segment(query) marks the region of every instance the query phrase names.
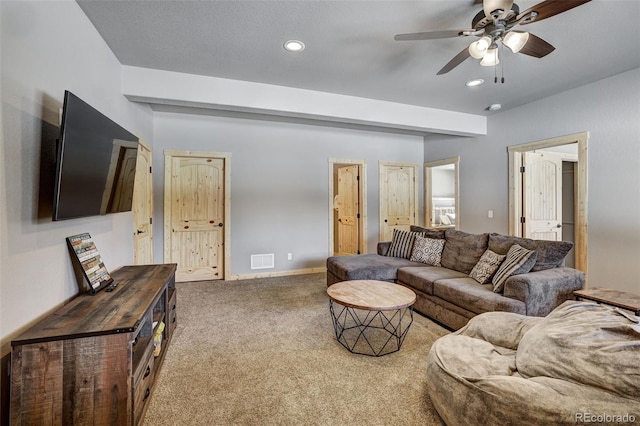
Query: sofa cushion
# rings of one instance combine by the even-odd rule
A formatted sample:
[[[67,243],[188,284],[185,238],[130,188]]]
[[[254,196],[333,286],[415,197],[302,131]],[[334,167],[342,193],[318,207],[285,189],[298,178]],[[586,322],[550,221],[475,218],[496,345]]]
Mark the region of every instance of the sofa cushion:
[[[453,229],[447,229],[445,233],[446,242],[443,251],[441,261],[441,266],[464,273],[468,275],[484,253],[488,246],[488,234],[472,234]]]
[[[422,235],[422,233],[406,231],[401,230],[394,228],[393,231],[393,235],[391,243],[387,256],[394,257],[409,259],[411,255],[416,235]]]
[[[489,249],[487,249],[481,257],[477,264],[473,268],[469,275],[481,284],[485,284],[490,281],[506,257],[506,255],[497,254]]]
[[[398,270],[397,278],[399,282],[429,295],[433,295],[433,284],[436,280],[451,278],[463,278],[467,276],[460,272],[445,268],[433,266],[423,266],[421,267],[403,267]]]
[[[441,266],[441,255],[444,247],[445,241],[444,239],[435,239],[424,237],[418,235],[415,238],[413,249],[410,258],[411,261],[419,262],[434,266]]]
[[[518,369],[521,375],[526,378],[542,376],[583,384],[607,390],[624,397],[640,400],[640,327],[635,316],[621,314],[613,308],[588,302],[567,301],[557,308],[525,334],[522,338],[518,347],[516,360]]]
[[[505,297],[493,291],[491,286],[483,285],[469,277],[461,278],[443,279],[435,281],[433,285],[433,294],[447,301],[477,314],[493,311],[502,311],[526,314],[526,308],[524,302],[517,300]]]
[[[512,275],[516,275],[529,272],[535,260],[536,252],[522,247],[517,244],[513,244],[507,253],[506,257],[496,272],[492,280],[493,286],[493,291],[498,293],[503,291],[505,281]],[[523,268],[526,264],[527,268]]]
[[[412,262],[407,259],[383,256],[375,254],[363,254],[365,255],[347,256],[336,256],[327,258],[327,270],[336,277],[341,280],[357,280],[361,279],[372,280],[378,280],[394,282],[397,278],[397,269],[406,266],[424,266],[424,264],[416,262]]]
[[[410,227],[410,231],[413,232],[419,232],[423,233],[425,237],[436,239],[445,239],[445,230],[438,229],[426,228],[415,225],[411,225]]]
[[[512,245],[517,244],[527,249],[537,251],[537,259],[530,271],[538,271],[562,266],[566,256],[573,246],[573,242],[563,241],[552,241],[536,240],[512,236],[503,235],[492,232],[489,236],[488,248],[499,254],[506,254]]]

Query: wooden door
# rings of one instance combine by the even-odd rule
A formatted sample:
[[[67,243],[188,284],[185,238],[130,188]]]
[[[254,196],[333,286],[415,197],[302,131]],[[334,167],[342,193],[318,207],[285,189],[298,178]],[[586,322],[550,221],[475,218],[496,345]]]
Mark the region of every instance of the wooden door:
[[[385,163],[380,163],[380,241],[391,241],[393,234],[393,229],[409,230],[410,226],[416,223],[417,211],[417,187],[416,183],[417,165],[413,164]]]
[[[335,199],[334,207],[336,212],[336,218],[337,237],[335,255],[351,255],[359,253],[359,224],[360,220],[359,189],[359,165],[339,165],[337,168],[337,193]]]
[[[153,203],[152,198],[153,194],[152,177],[152,155],[151,151],[147,146],[140,144],[138,151],[136,178],[133,200],[134,222],[134,262],[136,265],[145,264],[153,264],[153,232],[152,225]]]
[[[182,155],[167,155],[165,162],[166,166],[165,199],[165,263],[177,263],[176,282],[223,279],[225,227],[225,159],[206,156],[199,154],[186,153]]]
[[[525,213],[523,227],[523,235],[528,238],[557,241],[562,241],[562,159],[560,155],[548,152],[524,152],[523,157],[524,170],[523,175],[523,212]]]

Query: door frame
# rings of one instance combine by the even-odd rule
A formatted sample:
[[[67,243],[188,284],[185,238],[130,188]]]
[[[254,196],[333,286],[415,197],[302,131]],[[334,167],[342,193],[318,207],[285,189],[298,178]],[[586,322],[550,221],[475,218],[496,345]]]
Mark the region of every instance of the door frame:
[[[460,215],[459,176],[459,168],[460,156],[455,156],[439,160],[432,161],[424,163],[424,203],[425,207],[424,214],[424,225],[427,229],[431,227],[431,220],[430,213],[433,209],[432,196],[432,188],[431,184],[432,178],[432,168],[435,167],[452,164],[454,165],[454,203],[456,216],[454,229],[460,229]]]
[[[334,178],[333,174],[335,165],[359,165],[360,172],[359,189],[359,199],[361,215],[359,222],[359,250],[361,254],[367,254],[367,177],[366,160],[334,158],[328,158],[329,181],[328,190],[329,199],[328,206],[329,236],[328,255],[333,257],[335,240],[334,239]]]
[[[414,169],[414,185],[413,195],[414,199],[413,206],[413,224],[418,225],[419,196],[418,163],[399,162],[383,161],[379,161],[379,186],[378,190],[379,206],[379,234],[378,241],[384,241],[385,226],[383,214],[384,208],[383,198],[382,196],[385,185],[383,171],[386,166],[396,166],[410,168]]]
[[[224,163],[224,201],[223,220],[224,226],[223,249],[223,277],[220,279],[225,281],[231,278],[231,238],[230,234],[231,226],[231,153],[223,152],[212,152],[181,150],[164,150],[165,162],[164,200],[168,197],[167,190],[171,185],[171,157],[211,158],[222,159]],[[170,207],[168,202],[164,201],[164,214],[163,220],[164,224],[164,260],[166,263],[171,249],[170,241],[171,231],[171,223],[167,219],[170,214]]]
[[[522,217],[522,177],[520,171],[522,164],[522,152],[537,150],[576,143],[578,144],[578,159],[575,179],[576,189],[574,193],[575,233],[574,239],[575,245],[575,268],[587,274],[588,270],[588,249],[587,238],[588,220],[587,216],[588,196],[588,176],[587,171],[588,159],[587,155],[589,132],[581,132],[567,135],[508,147],[509,167],[509,235],[522,236],[518,218]]]

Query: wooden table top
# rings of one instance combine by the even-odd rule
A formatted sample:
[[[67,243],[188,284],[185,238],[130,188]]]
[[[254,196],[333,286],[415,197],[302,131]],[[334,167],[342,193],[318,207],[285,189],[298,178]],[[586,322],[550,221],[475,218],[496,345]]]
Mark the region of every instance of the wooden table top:
[[[416,294],[411,290],[401,285],[382,281],[370,280],[351,280],[333,284],[327,290],[327,294],[332,300],[341,305],[358,309],[382,311],[401,309],[412,305],[416,300]]]
[[[640,296],[635,294],[625,292],[606,288],[590,288],[586,289],[573,291],[574,296],[607,304],[630,310],[636,312],[640,312]]]

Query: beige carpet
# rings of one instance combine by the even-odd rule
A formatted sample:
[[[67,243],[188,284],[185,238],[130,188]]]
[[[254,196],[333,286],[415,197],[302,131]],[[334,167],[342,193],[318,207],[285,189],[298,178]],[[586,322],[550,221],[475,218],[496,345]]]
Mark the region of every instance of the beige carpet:
[[[176,425],[359,425],[442,425],[426,392],[425,377],[427,352],[435,339],[449,332],[417,313],[401,351],[378,358],[351,354],[336,341],[329,312],[324,273],[286,277],[226,282],[178,283],[178,325],[164,362],[145,420],[145,426]]]

